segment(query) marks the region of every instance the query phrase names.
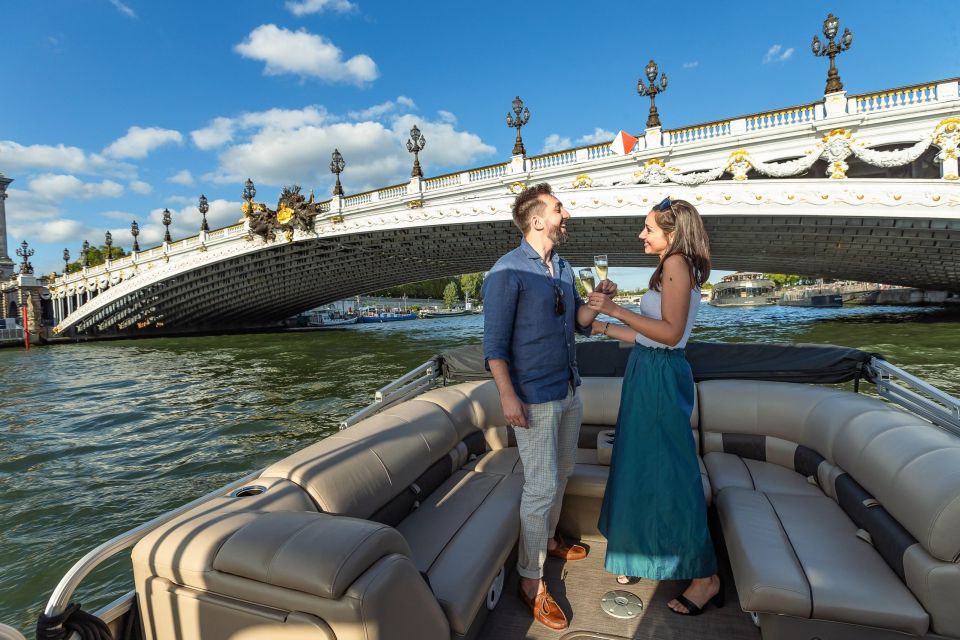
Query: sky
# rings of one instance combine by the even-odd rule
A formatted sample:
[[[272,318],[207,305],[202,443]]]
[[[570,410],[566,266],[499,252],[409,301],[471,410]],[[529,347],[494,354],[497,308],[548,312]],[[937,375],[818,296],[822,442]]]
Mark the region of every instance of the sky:
[[[428,140],[420,159],[426,177],[509,160],[515,132],[504,124],[512,99],[519,94],[532,113],[522,135],[529,155],[611,139],[618,130],[642,132],[650,100],[637,96],[636,84],[651,57],[669,77],[668,89],[656,101],[665,129],[821,100],[828,60],[812,56],[810,42],[832,10],[853,33],[853,47],[836,59],[847,92],[860,93],[956,76],[960,67],[959,20],[936,3],[891,1],[690,3],[606,2],[398,2],[394,0],[1,0],[0,173],[13,180],[6,204],[9,254],[25,239],[37,251],[31,261],[38,272],[62,271],[64,247],[77,259],[84,238],[99,246],[110,229],[116,244],[131,249],[130,222],[137,219],[143,249],[163,240],[162,210],[170,208],[174,239],[196,234],[201,222],[195,203],[202,192],[209,200],[211,229],[237,223],[243,183],[249,176],[257,185],[257,199],[273,205],[283,184],[299,184],[325,198],[331,191],[330,153],[338,147],[348,164],[341,179],[348,194],[408,181],[411,159],[404,146],[411,126],[417,124]],[[612,267],[610,276],[625,288],[643,287],[650,270]]]

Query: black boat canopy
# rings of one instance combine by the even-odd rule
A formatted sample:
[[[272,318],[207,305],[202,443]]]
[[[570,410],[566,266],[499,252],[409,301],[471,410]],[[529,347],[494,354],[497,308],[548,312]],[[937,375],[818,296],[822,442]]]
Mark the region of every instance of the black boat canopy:
[[[740,379],[808,383],[839,383],[862,378],[875,383],[874,373],[869,366],[870,359],[881,355],[841,346],[813,344],[735,343],[690,342],[686,348],[686,355],[696,381],[719,379]],[[581,376],[623,376],[631,348],[614,341],[583,341],[577,343],[577,360]],[[456,348],[442,353],[440,359],[444,377],[453,380],[470,380],[490,378],[491,374],[485,367],[482,346],[478,344]]]

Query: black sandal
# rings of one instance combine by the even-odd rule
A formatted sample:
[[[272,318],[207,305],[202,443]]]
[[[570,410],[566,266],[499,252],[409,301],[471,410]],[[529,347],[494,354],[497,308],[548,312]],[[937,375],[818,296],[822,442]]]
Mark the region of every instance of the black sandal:
[[[702,607],[698,606],[682,594],[677,595],[675,599],[687,609],[687,614],[671,608],[670,609],[674,614],[683,615],[696,616],[702,614],[707,604],[711,603],[717,608],[722,608],[725,603],[725,599],[723,583],[720,580],[718,592]]]
[[[635,576],[630,576],[621,574],[617,576],[616,580],[618,584],[623,585],[630,585],[634,584],[639,583],[643,578]]]

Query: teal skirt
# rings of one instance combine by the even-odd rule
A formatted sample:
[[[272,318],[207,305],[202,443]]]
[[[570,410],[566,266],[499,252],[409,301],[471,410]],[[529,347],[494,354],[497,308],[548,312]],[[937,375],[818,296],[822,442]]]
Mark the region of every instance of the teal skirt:
[[[636,345],[631,353],[624,378],[611,462],[598,528],[607,539],[605,567],[608,572],[657,580],[691,579],[711,576],[717,572],[717,563],[707,524],[705,501],[690,420],[694,404],[695,388],[691,370],[682,349],[659,349]]]

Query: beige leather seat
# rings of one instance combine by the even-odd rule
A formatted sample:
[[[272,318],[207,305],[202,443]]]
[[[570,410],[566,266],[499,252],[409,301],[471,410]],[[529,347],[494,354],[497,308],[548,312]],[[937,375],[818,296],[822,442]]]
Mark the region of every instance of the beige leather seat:
[[[874,399],[838,390],[772,382],[712,381],[698,384],[704,460],[713,484],[717,506],[742,608],[759,614],[765,636],[804,637],[902,638],[904,633],[919,637],[929,632],[960,638],[960,610],[955,604],[960,584],[960,440],[911,415]]]

